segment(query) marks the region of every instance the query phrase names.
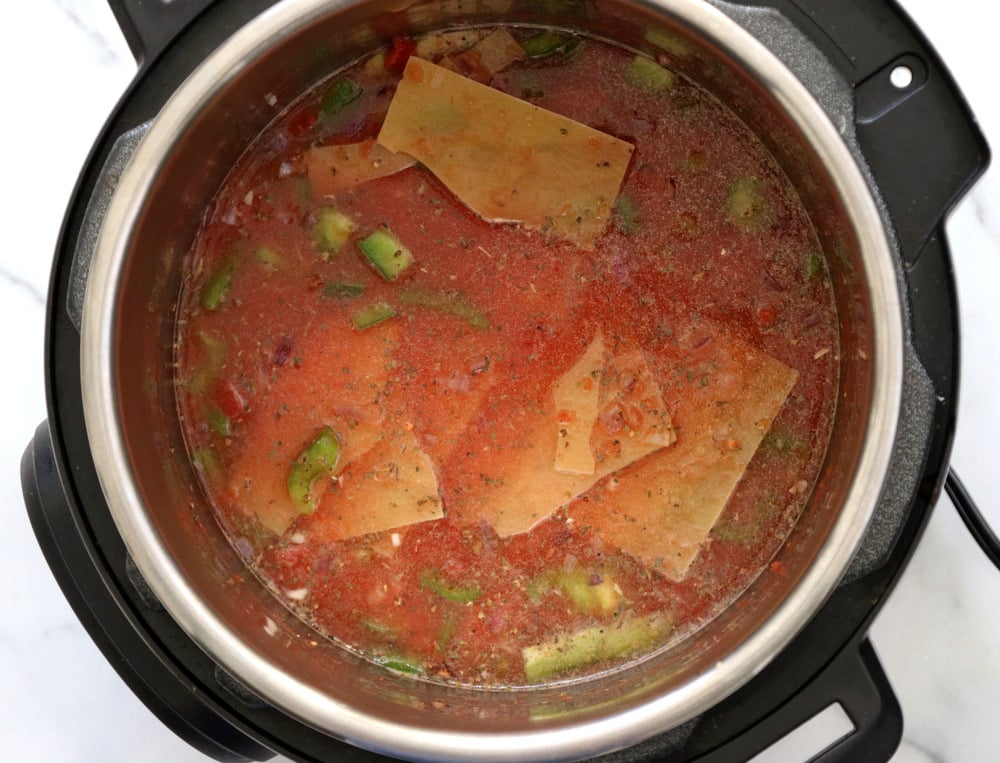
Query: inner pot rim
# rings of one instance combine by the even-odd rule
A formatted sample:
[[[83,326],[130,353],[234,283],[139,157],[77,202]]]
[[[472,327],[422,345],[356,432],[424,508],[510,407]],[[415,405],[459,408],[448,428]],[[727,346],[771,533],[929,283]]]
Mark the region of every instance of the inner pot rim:
[[[867,269],[870,300],[880,319],[873,324],[873,398],[868,423],[869,434],[844,507],[814,562],[779,608],[727,658],[708,668],[687,683],[639,707],[587,722],[512,733],[490,734],[420,729],[376,718],[334,700],[277,667],[228,627],[193,589],[160,538],[129,465],[115,383],[115,345],[118,298],[132,231],[163,162],[193,119],[231,79],[239,76],[242,63],[262,54],[277,41],[324,14],[331,5],[325,0],[285,0],[243,28],[205,60],[172,96],[153,123],[119,181],[100,234],[87,285],[81,334],[81,375],[86,427],[99,479],[114,520],[138,568],[170,615],[213,659],[270,702],[311,725],[369,749],[392,748],[392,754],[462,760],[508,760],[513,756],[555,760],[595,754],[626,746],[692,718],[718,702],[754,676],[798,633],[832,592],[861,541],[879,497],[891,455],[902,392],[903,360],[902,312],[892,252],[882,218],[864,178],[843,139],[815,99],[774,54],[718,10],[698,0],[660,0],[653,5],[678,18],[739,63],[773,95],[820,156],[852,220]]]

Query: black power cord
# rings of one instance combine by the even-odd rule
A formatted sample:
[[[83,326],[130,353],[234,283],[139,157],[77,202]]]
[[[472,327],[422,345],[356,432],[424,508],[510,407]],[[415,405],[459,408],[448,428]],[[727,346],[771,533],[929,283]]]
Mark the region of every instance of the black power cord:
[[[1000,570],[1000,542],[962,483],[954,469],[949,469],[945,483],[945,490],[958,512],[964,523],[980,547],[993,564]]]

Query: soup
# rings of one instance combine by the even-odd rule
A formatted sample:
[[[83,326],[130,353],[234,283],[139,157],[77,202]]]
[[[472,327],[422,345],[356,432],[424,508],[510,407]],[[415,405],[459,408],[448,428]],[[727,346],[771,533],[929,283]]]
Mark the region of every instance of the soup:
[[[837,379],[836,312],[824,259],[809,218],[775,160],[739,119],[699,87],[655,61],[592,38],[528,29],[475,29],[400,40],[330,78],[279,115],[234,168],[209,209],[187,264],[176,342],[178,404],[191,457],[221,526],[255,575],[315,630],[393,671],[468,686],[507,687],[585,677],[688,637],[729,604],[759,575],[785,573],[773,558],[809,499],[829,440]]]

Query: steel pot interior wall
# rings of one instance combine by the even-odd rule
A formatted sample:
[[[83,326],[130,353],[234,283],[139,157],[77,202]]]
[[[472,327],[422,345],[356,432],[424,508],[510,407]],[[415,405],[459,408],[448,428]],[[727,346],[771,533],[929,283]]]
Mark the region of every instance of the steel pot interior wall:
[[[892,254],[877,209],[855,164],[821,109],[771,55],[720,13],[700,1],[668,0],[658,3],[495,0],[343,3],[289,0],[276,6],[238,33],[192,75],[157,117],[123,176],[106,218],[88,284],[84,313],[83,379],[87,429],[101,482],[117,524],[141,571],[176,620],[229,672],[269,702],[340,739],[399,756],[460,759],[575,758],[626,746],[693,717],[752,677],[818,609],[848,563],[879,497],[898,414],[902,351],[899,302]],[[762,575],[742,598],[698,634],[634,666],[586,681],[532,690],[492,691],[452,688],[395,676],[320,638],[269,595],[220,533],[188,461],[177,418],[172,376],[177,294],[198,225],[227,171],[277,113],[313,84],[398,34],[496,22],[551,25],[596,35],[660,58],[714,92],[747,121],[771,148],[810,209],[833,275],[841,328],[841,399],[831,447],[818,488],[781,555],[788,571],[784,576]]]

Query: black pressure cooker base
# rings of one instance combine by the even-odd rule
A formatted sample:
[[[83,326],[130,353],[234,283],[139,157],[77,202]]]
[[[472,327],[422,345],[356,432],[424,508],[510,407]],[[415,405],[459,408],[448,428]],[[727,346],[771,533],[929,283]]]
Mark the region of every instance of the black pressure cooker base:
[[[602,757],[601,761],[745,761],[830,705],[839,702],[856,729],[816,760],[888,760],[903,733],[901,710],[867,637],[869,626],[909,558],[942,487],[951,445],[957,387],[957,308],[942,223],[950,209],[988,165],[988,149],[953,82],[925,40],[888,0],[750,0],[716,3],[734,15],[761,9],[776,11],[807,37],[853,89],[857,105],[856,139],[882,200],[897,245],[910,306],[908,317],[912,351],[907,359],[908,427],[890,478],[885,511],[880,511],[845,581],[797,638],[744,687],[696,719],[632,748]],[[385,760],[380,756],[334,740],[263,702],[217,666],[166,613],[132,564],[103,497],[82,423],[79,324],[71,306],[79,299],[79,272],[74,273],[76,243],[86,234],[86,209],[100,187],[102,169],[117,138],[151,119],[190,71],[233,31],[273,3],[269,0],[176,0],[172,3],[108,0],[142,68],[108,122],[81,175],[60,236],[50,290],[46,354],[49,419],[39,427],[22,460],[21,479],[32,527],[50,568],[84,627],[121,677],[158,718],[196,748],[218,761],[266,760],[278,753],[301,762]],[[902,60],[918,75],[906,98],[884,86],[885,73]]]

